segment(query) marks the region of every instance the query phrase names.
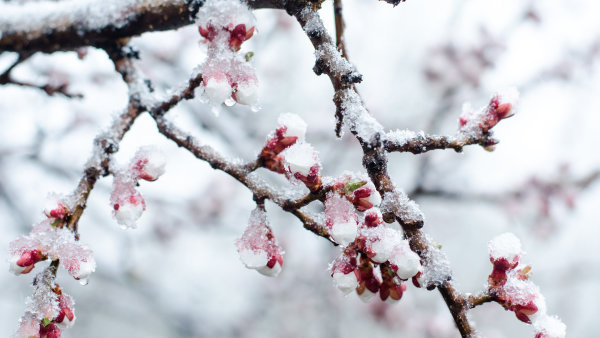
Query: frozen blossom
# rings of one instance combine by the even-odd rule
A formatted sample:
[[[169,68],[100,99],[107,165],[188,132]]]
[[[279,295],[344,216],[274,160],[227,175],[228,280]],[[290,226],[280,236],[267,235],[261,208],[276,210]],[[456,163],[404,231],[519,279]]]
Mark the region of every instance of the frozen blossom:
[[[251,213],[248,226],[241,237],[236,242],[237,250],[241,261],[247,268],[256,270],[260,273],[267,276],[274,277],[278,275],[281,271],[283,263],[283,252],[279,246],[268,224],[265,210],[258,208]]]
[[[38,274],[34,280],[34,292],[32,296],[27,298],[25,314],[21,318],[19,322],[19,327],[13,337],[24,338],[36,337],[43,338],[57,338],[61,336],[61,331],[60,327],[65,328],[71,327],[75,320],[74,303],[70,296],[63,292],[59,286],[54,283],[54,275],[55,271],[52,267],[48,267],[42,272]]]
[[[507,260],[508,262],[512,262],[520,257],[523,253],[521,247],[521,242],[514,234],[510,233],[505,233],[498,236],[489,242],[488,248],[489,250],[490,258],[495,261],[503,258]]]
[[[91,250],[76,241],[72,232],[66,228],[59,228],[51,225],[51,220],[48,219],[41,222],[34,227],[28,236],[22,236],[13,241],[9,245],[9,254],[10,270],[17,275],[27,273],[32,270],[37,262],[50,258],[53,260],[59,259],[70,275],[77,279],[87,278],[95,269],[95,261]]]
[[[304,141],[305,135],[307,129],[307,125],[301,117],[296,114],[290,113],[284,113],[279,116],[278,121],[279,127],[277,128],[282,128],[282,137],[296,137],[296,140],[300,142]]]
[[[366,174],[358,174],[347,172],[340,177],[334,180],[332,184],[332,189],[345,197],[354,204],[356,210],[363,212],[377,206],[381,203],[381,196],[370,179]]]
[[[198,29],[201,36],[205,38],[207,45],[207,59],[202,67],[204,95],[213,106],[226,102],[231,98],[241,104],[254,106],[258,103],[259,85],[255,72],[249,61],[239,51],[243,42],[251,38],[255,31],[255,18],[247,5],[237,0],[208,0],[200,9],[197,16]]]
[[[348,294],[355,289],[358,285],[357,273],[355,271],[357,266],[356,253],[354,250],[346,250],[331,264],[330,269],[334,284],[344,295]]]
[[[345,246],[354,241],[358,232],[358,217],[355,211],[353,204],[343,197],[336,193],[330,193],[325,200],[325,208],[326,226],[329,228],[330,234],[333,240],[343,246]]]
[[[493,270],[488,279],[488,286],[491,293],[495,295],[498,302],[506,309],[514,312],[517,318],[522,321],[534,325],[536,332],[536,338],[563,337],[567,328],[557,317],[548,317],[545,299],[538,287],[529,278],[530,266],[523,266],[521,262],[522,251],[519,239],[511,233],[505,233],[491,240],[489,246],[490,260],[493,264]]]
[[[137,221],[141,216],[146,207],[145,201],[141,194],[136,188],[140,179],[151,181],[158,179],[165,172],[166,158],[164,154],[157,148],[153,146],[140,147],[126,168],[118,168],[113,171],[113,190],[111,194],[110,200],[113,210],[113,214],[118,223],[125,228],[135,228]]]
[[[310,144],[306,143],[297,143],[289,148],[284,152],[284,156],[286,164],[289,170],[293,174],[297,173],[307,177],[310,173],[312,167],[318,167],[319,163],[316,151],[314,149]]]

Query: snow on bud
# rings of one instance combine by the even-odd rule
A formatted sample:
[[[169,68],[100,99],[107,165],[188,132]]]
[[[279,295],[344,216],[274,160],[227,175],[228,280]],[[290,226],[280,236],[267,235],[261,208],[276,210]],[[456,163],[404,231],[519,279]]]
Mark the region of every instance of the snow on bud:
[[[45,207],[44,213],[48,218],[52,218],[56,220],[57,221],[63,220],[64,218],[70,214],[68,207],[61,202],[59,201],[53,201],[51,205],[46,208]]]
[[[311,172],[311,168],[315,167],[319,167],[319,163],[316,151],[314,149],[310,144],[306,143],[297,143],[290,147],[284,152],[284,156],[286,164],[289,170],[293,174],[299,174],[303,176],[308,176]]]
[[[27,236],[22,236],[9,243],[9,256],[8,260],[10,264],[9,271],[16,275],[25,274],[33,270],[35,264],[40,261],[48,259],[40,249],[42,245],[38,239]]]
[[[377,263],[384,263],[394,256],[397,250],[396,246],[400,245],[404,241],[401,233],[394,229],[388,228],[381,226],[383,227],[370,228],[363,231],[361,233],[366,239],[365,243],[366,245],[366,252],[373,261]]]
[[[490,260],[493,265],[493,270],[488,279],[489,286],[497,286],[502,285],[506,282],[507,276],[507,272],[515,268],[518,264],[523,253],[520,241],[513,233],[504,233],[491,240],[488,245]]]
[[[39,320],[34,317],[31,313],[26,313],[19,321],[19,327],[15,335],[16,338],[24,338],[39,337],[40,328],[40,324]]]
[[[77,243],[69,243],[62,246],[58,249],[58,254],[61,258],[61,262],[70,275],[77,280],[84,280],[95,271],[96,263],[91,251],[85,247]]]
[[[143,146],[138,149],[131,162],[130,169],[137,179],[143,179],[149,181],[155,181],[165,172],[166,158],[163,152],[154,146]]]
[[[399,278],[406,280],[414,276],[422,269],[420,261],[420,257],[414,252],[410,248],[409,244],[407,240],[402,240],[397,242],[390,256],[389,261],[393,270],[394,270]]]
[[[61,325],[62,327],[67,328],[71,327],[75,320],[74,307],[74,303],[71,297],[64,293],[60,293],[58,297],[58,302],[59,312],[58,316],[54,320],[54,322]]]
[[[203,78],[204,92],[209,101],[214,104],[218,104],[222,103],[231,97],[232,93],[232,88],[230,82],[226,76],[222,73],[211,76],[206,76]]]
[[[354,241],[358,232],[358,217],[354,210],[354,206],[346,199],[336,193],[330,193],[327,197],[324,203],[325,207],[326,226],[328,227],[331,236],[334,241],[343,246],[345,246]]]
[[[258,102],[259,94],[258,96],[259,88],[258,81],[255,79],[249,79],[242,82],[238,82],[233,85],[233,97],[235,101],[241,104],[246,105],[253,105]]]
[[[335,286],[345,295],[349,294],[352,291],[358,286],[358,277],[355,271],[357,262],[356,261],[356,251],[347,249],[337,258],[333,262],[330,267],[331,274]]]
[[[566,326],[558,317],[545,315],[536,320],[534,323],[536,334],[535,338],[564,338],[566,335]]]
[[[284,150],[297,142],[303,141],[307,127],[306,123],[296,114],[288,113],[280,114],[278,121],[278,126],[273,135],[271,135],[262,150],[260,156],[264,164],[265,168],[280,173],[285,173],[284,157],[279,155]]]
[[[241,47],[242,43],[249,39],[253,36],[255,29],[253,26],[248,28],[245,24],[238,24],[230,31],[229,44],[232,49],[238,51]]]
[[[281,271],[283,263],[283,252],[279,246],[276,239],[269,226],[264,209],[257,207],[252,213],[249,220],[249,224],[241,237],[236,242],[238,253],[241,260],[247,268],[256,270],[260,273],[267,276],[274,277],[278,275]]]
[[[501,120],[515,115],[516,106],[518,102],[519,94],[516,88],[512,87],[493,95],[488,105],[477,110],[474,109],[468,104],[463,105],[463,111],[459,119],[459,130],[477,135],[488,132],[492,128]]]
[[[143,212],[146,208],[144,199],[137,190],[133,189],[130,193],[116,194],[113,198],[111,195],[111,202],[113,206],[113,212],[118,224],[122,225],[125,228],[137,228],[136,222],[141,216]],[[115,187],[114,193],[117,189]]]
[[[227,46],[219,46],[219,48],[226,48],[233,51],[239,50],[242,43],[252,37],[254,33],[255,19],[250,10],[245,3],[235,0],[208,0],[199,10],[197,16],[197,22],[200,34],[211,44],[227,44]]]
[[[285,161],[285,165],[290,173],[296,178],[301,181],[312,191],[318,190],[322,185],[319,172],[320,170],[320,163],[318,159],[317,153],[311,145],[306,143],[296,143],[285,150],[282,154]]]
[[[307,125],[303,119],[299,115],[291,113],[284,113],[279,116],[278,121],[279,125],[277,131],[281,130],[282,138],[296,138],[296,141],[304,141],[305,135],[307,129]]]

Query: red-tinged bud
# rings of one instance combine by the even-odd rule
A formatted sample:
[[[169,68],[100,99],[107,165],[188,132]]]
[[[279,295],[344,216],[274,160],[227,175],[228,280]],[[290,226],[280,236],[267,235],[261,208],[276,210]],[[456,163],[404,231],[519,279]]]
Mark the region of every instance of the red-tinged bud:
[[[52,218],[58,219],[62,219],[66,217],[69,213],[69,211],[67,207],[60,202],[58,202],[56,207],[50,210],[46,210],[44,211],[47,217]]]
[[[420,270],[416,275],[412,277],[412,282],[415,287],[420,288],[422,287],[419,281],[419,277],[423,274],[422,273]]]
[[[201,26],[197,27],[199,28],[199,32],[201,35],[203,37],[209,41],[210,42],[212,42],[216,36],[217,34],[217,29],[213,26],[210,24],[208,24],[206,28],[204,28]]]
[[[255,29],[254,27],[247,29],[245,24],[239,24],[233,28],[230,33],[229,42],[230,47],[237,52],[239,50],[243,42],[249,39],[253,36]]]
[[[510,103],[504,103],[499,105],[496,109],[495,113],[499,120],[513,116],[514,114],[512,111],[512,104]]]
[[[368,210],[365,216],[364,222],[365,226],[373,228],[383,224],[383,219],[381,213],[378,209]]]
[[[299,172],[294,172],[294,177],[304,183],[307,188],[312,192],[318,191],[322,186],[321,177],[319,173],[320,167],[316,165],[309,168],[309,175],[305,176]]]
[[[522,321],[526,323],[531,324],[531,319],[528,317],[534,314],[538,311],[538,307],[535,305],[534,301],[531,301],[524,305],[516,305],[510,308],[510,309],[514,311],[517,318]]]
[[[16,264],[17,265],[21,267],[30,267],[31,265],[31,268],[28,272],[32,269],[33,269],[33,264],[46,259],[48,258],[43,254],[41,250],[32,250],[30,251],[25,251],[17,261]],[[24,273],[26,272],[21,272]]]
[[[39,338],[60,338],[61,336],[61,330],[57,326],[52,323],[47,324],[49,325],[44,326],[41,322],[40,326],[40,330],[39,334],[40,334]]]

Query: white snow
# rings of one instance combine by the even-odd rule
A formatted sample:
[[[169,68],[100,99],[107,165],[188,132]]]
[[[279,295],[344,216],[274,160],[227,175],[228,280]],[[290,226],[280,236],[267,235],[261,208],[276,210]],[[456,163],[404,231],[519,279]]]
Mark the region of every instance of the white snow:
[[[221,103],[232,96],[232,89],[227,79],[223,78],[219,78],[211,77],[206,81],[204,89],[205,94],[211,102],[217,102]]]
[[[343,274],[342,272],[337,272],[332,275],[334,285],[345,295],[346,295],[355,290],[358,285],[358,281],[354,272],[351,272],[347,274]]]
[[[304,176],[308,176],[310,172],[311,167],[320,165],[319,164],[317,153],[315,150],[310,144],[306,143],[296,143],[285,150],[282,154],[285,160],[286,165],[289,169],[292,174],[299,173]]]
[[[353,242],[356,237],[358,229],[358,224],[353,220],[346,221],[333,222],[330,233],[334,241],[343,246],[347,246],[349,243]]]
[[[240,259],[245,266],[250,269],[257,269],[266,266],[268,259],[266,251],[260,250],[244,249],[238,251]]]
[[[307,124],[304,121],[299,115],[291,113],[284,113],[279,116],[278,121],[279,126],[286,128],[284,136],[289,137],[297,137],[299,142],[304,140],[304,139],[307,128]]]
[[[496,237],[489,242],[488,247],[489,252],[490,256],[493,260],[504,258],[511,262],[517,257],[523,255],[520,241],[514,234],[510,233],[505,233]]]
[[[536,333],[541,333],[543,338],[564,338],[566,335],[566,326],[558,317],[545,315],[539,318],[533,323]]]
[[[238,84],[235,90],[235,100],[239,103],[245,105],[253,105],[258,102],[259,94],[259,87],[257,81],[248,81],[239,83]]]
[[[384,194],[380,207],[382,213],[393,213],[399,216],[403,220],[409,220],[415,222],[424,221],[424,216],[416,202],[409,199],[407,195],[401,189],[396,188],[392,191]]]

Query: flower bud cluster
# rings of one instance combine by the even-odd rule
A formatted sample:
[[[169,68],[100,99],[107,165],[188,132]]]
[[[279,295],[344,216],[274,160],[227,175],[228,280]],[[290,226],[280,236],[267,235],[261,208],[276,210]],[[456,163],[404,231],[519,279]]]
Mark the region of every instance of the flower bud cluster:
[[[10,271],[16,275],[29,273],[34,268],[36,263],[47,259],[60,260],[62,264],[72,277],[78,280],[85,280],[95,269],[96,264],[91,250],[76,241],[72,232],[66,228],[53,226],[53,219],[47,219],[37,224],[33,229],[28,236],[22,236],[16,239],[9,244],[9,253]]]
[[[238,103],[246,105],[255,105],[258,100],[258,82],[254,69],[249,62],[249,58],[238,53],[243,43],[252,37],[255,31],[255,20],[247,5],[235,0],[209,0],[200,9],[197,22],[200,35],[205,38],[208,48],[206,62],[202,65],[203,84],[205,95],[213,105],[218,105],[232,98]]]
[[[283,113],[278,120],[278,126],[274,133],[269,137],[261,152],[260,157],[264,167],[272,171],[284,174],[289,177],[293,177],[300,181],[311,191],[318,191],[322,186],[321,176],[320,173],[321,165],[319,161],[317,151],[308,143],[304,142],[306,130],[306,124],[298,115],[290,113]]]
[[[536,330],[536,338],[561,338],[565,336],[566,327],[558,318],[549,316],[546,312],[546,306],[545,299],[535,284],[529,280],[530,266],[522,266],[521,259],[523,253],[519,239],[511,233],[505,233],[493,239],[488,245],[490,258],[494,268],[488,279],[489,292],[494,296],[497,302],[503,306],[506,310],[513,311],[518,319],[529,324],[533,324]]]
[[[145,202],[141,194],[136,188],[140,179],[150,181],[154,181],[160,177],[165,171],[166,158],[162,152],[156,148],[151,146],[144,146],[139,149],[130,162],[129,166],[123,170],[116,170],[114,174],[113,189],[110,199],[113,210],[113,214],[119,224],[125,228],[136,228],[136,222],[141,216],[146,207]]]
[[[345,175],[331,185],[332,191],[325,197],[325,211],[326,225],[333,240],[345,247],[342,255],[335,260],[330,268],[335,285],[346,294],[354,287],[361,299],[368,301],[378,293],[382,300],[395,301],[399,300],[406,289],[405,281],[419,273],[422,269],[419,256],[410,249],[408,241],[404,239],[401,232],[385,225],[381,211],[376,207],[381,201],[380,195],[368,178],[357,179],[349,175]],[[357,265],[357,255],[359,260]]]
[[[248,226],[241,237],[236,242],[237,249],[240,259],[247,268],[256,270],[263,275],[273,277],[277,276],[281,271],[283,264],[283,252],[269,226],[266,214],[263,206],[258,206],[252,213],[250,217]]]
[[[59,286],[53,282],[53,277],[48,269],[37,275],[34,281],[35,290],[32,296],[26,300],[27,308],[25,314],[21,317],[15,337],[22,338],[60,338],[62,333],[62,329],[68,328],[72,326],[75,320],[74,303],[70,296],[63,292]]]

